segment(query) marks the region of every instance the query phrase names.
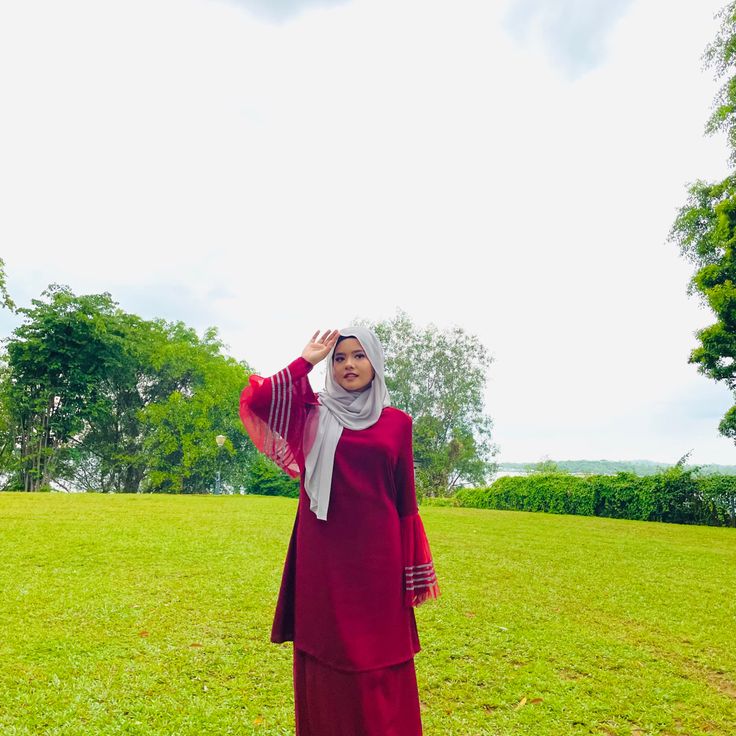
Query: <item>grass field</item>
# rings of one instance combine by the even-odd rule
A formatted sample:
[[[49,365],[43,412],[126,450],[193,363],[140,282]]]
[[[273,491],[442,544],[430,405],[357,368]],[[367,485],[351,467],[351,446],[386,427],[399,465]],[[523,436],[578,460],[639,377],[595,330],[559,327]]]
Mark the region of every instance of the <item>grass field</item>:
[[[0,735],[201,736],[292,734],[291,644],[269,644],[270,625],[297,501],[262,497],[123,496],[1,493],[0,498]],[[579,734],[724,736],[736,734],[736,530],[580,517],[425,506],[421,511],[433,550],[442,596],[416,609],[422,649],[415,660],[427,736],[521,735],[566,736]]]

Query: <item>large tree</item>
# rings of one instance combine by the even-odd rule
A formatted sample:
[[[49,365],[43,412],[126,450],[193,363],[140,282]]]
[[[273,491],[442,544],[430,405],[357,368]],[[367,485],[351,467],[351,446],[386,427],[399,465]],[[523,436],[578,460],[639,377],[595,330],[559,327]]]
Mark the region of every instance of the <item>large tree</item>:
[[[227,484],[242,486],[252,449],[237,418],[237,397],[247,375],[247,367],[224,355],[215,330],[207,330],[202,338],[184,324],[144,320],[120,310],[109,294],[76,296],[66,287],[52,286],[28,308],[18,310],[25,319],[8,340],[6,369],[2,373],[1,423],[6,419],[11,427],[17,472],[10,485],[28,490],[54,485],[101,491],[132,492],[141,490],[174,491],[204,491],[212,488],[218,465]],[[214,440],[219,433],[228,438],[220,451]]]
[[[679,245],[682,255],[692,262],[696,269],[688,288],[689,294],[697,294],[716,316],[715,323],[695,333],[699,343],[690,354],[689,362],[696,364],[701,373],[728,386],[736,397],[736,171],[720,182],[710,183],[700,180],[691,185],[687,202],[680,210],[669,237]],[[721,25],[715,41],[706,49],[704,58],[722,84],[706,127],[708,133],[725,132],[730,148],[730,164],[736,164],[736,2],[731,2],[721,12]],[[722,434],[736,440],[736,404],[727,411],[718,428]]]
[[[449,495],[462,483],[483,484],[495,467],[492,459],[496,449],[491,440],[492,421],[485,411],[483,397],[488,369],[493,359],[477,337],[460,328],[440,329],[433,325],[420,329],[405,312],[399,311],[393,319],[376,322],[363,322],[377,333],[386,351],[386,382],[394,405],[410,414],[414,420],[414,449],[418,491],[426,495]]]
[[[99,384],[112,365],[120,361],[120,343],[114,339],[119,336],[115,323],[115,306],[108,294],[76,297],[67,288],[52,286],[43,294],[47,299],[33,300],[32,307],[17,310],[26,319],[14,332],[7,344],[9,373],[6,385],[9,409],[14,422],[15,442],[19,455],[19,486],[26,490],[36,490],[67,474],[73,442],[100,408]]]
[[[157,322],[165,337],[154,362],[157,377],[168,383],[166,395],[146,406],[140,413],[144,433],[143,454],[148,460],[148,474],[144,485],[147,490],[169,492],[199,492],[213,488],[215,475],[220,469],[226,486],[243,488],[247,482],[249,465],[255,455],[255,449],[246,435],[238,414],[239,397],[249,371],[248,367],[221,353],[224,347],[213,327],[200,336],[182,323]],[[227,438],[222,449],[218,449],[215,438],[219,433]]]

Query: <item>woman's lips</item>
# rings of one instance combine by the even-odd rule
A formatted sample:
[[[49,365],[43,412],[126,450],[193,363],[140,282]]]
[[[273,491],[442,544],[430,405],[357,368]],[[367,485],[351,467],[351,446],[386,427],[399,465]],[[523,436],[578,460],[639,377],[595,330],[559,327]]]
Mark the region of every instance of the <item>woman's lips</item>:
[[[344,377],[346,378],[350,378],[357,377],[357,374],[351,373],[346,373]]]

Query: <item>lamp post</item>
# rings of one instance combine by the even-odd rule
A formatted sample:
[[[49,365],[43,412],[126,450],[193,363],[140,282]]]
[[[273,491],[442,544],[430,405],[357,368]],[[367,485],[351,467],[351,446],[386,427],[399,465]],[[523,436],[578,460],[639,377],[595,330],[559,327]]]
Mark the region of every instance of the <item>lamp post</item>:
[[[216,478],[215,495],[220,495],[221,491],[221,449],[225,443],[226,437],[220,434],[215,437],[215,440],[217,445],[216,468]]]

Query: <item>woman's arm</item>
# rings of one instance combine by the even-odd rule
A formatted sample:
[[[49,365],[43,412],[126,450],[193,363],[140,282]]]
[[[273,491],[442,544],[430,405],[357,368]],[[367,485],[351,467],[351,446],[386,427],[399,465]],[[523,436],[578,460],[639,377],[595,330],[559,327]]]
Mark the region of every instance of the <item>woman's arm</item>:
[[[338,337],[337,331],[326,331],[319,339],[319,332],[315,333],[305,347],[300,357],[293,361],[285,368],[270,377],[251,375],[240,397],[240,415],[244,425],[256,447],[292,477],[299,476],[303,463],[302,439],[308,408],[318,403],[309,383],[308,374],[314,365],[322,360],[328,354]]]
[[[431,598],[437,598],[440,593],[430,547],[418,509],[415,487],[412,435],[412,419],[408,417],[402,432],[397,469],[397,509],[399,514],[402,549],[404,586],[404,606],[417,606]]]

